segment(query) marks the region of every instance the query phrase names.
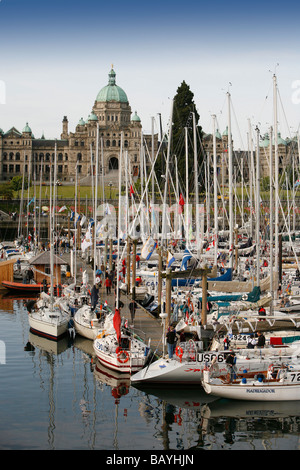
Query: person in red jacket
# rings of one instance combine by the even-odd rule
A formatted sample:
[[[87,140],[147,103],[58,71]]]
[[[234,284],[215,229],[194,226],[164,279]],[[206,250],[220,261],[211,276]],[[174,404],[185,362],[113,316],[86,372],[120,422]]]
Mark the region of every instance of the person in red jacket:
[[[107,294],[110,294],[111,292],[112,282],[110,278],[108,276],[105,281],[106,291]]]

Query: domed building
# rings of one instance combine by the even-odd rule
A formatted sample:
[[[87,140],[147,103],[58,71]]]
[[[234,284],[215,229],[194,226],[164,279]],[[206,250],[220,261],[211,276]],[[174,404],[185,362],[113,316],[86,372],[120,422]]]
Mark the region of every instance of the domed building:
[[[2,181],[8,180],[15,176],[35,170],[37,180],[41,174],[45,182],[50,180],[50,160],[54,161],[55,142],[57,146],[57,179],[68,182],[75,182],[76,164],[79,179],[84,184],[91,184],[91,175],[95,174],[96,153],[98,147],[99,163],[99,174],[103,176],[106,182],[117,182],[119,173],[120,149],[127,151],[130,172],[133,177],[138,178],[140,170],[140,152],[142,136],[142,123],[136,111],[132,113],[127,94],[116,82],[116,74],[112,66],[108,76],[108,84],[100,89],[88,117],[80,117],[74,131],[69,131],[68,116],[64,116],[62,123],[62,132],[59,140],[49,140],[43,136],[39,138],[35,138],[27,121],[21,133],[14,127],[5,133],[0,133],[1,162],[0,177]],[[143,139],[147,141],[147,148],[151,149],[152,136],[143,134]],[[157,133],[154,137],[155,152],[157,148],[158,138]],[[99,135],[99,140],[97,148],[97,135]],[[124,172],[124,163],[121,168]]]

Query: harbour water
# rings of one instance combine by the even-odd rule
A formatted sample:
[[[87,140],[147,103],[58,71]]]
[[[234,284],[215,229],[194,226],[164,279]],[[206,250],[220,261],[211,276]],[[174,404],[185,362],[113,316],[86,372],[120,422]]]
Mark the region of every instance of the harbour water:
[[[138,389],[131,386],[128,377],[119,378],[103,368],[91,355],[92,343],[77,336],[74,341],[67,338],[56,343],[30,334],[27,314],[22,298],[14,298],[10,295],[0,295],[0,339],[1,353],[0,373],[1,395],[0,450],[101,450],[121,455],[122,451],[135,452],[146,450],[155,453],[166,451],[195,452],[199,450],[234,450],[239,451],[262,450],[300,450],[300,403],[256,403],[214,399],[199,388],[188,389],[175,387],[169,388]]]

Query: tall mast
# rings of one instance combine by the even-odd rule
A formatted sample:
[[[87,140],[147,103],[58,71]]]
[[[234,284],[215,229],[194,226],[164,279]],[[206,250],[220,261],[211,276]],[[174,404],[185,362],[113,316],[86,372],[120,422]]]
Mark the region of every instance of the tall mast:
[[[197,258],[199,261],[200,257],[201,248],[200,244],[200,229],[199,208],[200,210],[199,203],[199,193],[198,176],[198,172],[197,149],[197,141],[196,128],[195,113],[193,113],[193,128],[194,150],[194,175],[195,197],[195,203],[196,225],[196,238]]]
[[[273,153],[272,138],[273,130],[270,126],[269,136],[270,142],[269,146],[270,158],[270,201],[269,206],[270,204],[269,227],[269,234],[270,242],[269,246],[270,252],[270,290],[271,298],[270,311],[270,315],[272,315],[273,305],[274,294],[273,277]]]
[[[275,294],[277,299],[278,292],[279,270],[279,258],[278,254],[279,246],[279,188],[278,173],[279,169],[278,152],[278,134],[277,111],[277,81],[275,73],[273,76],[273,91],[274,123],[274,143],[275,173],[275,261],[274,265],[275,277]]]
[[[260,283],[260,160],[259,137],[259,130],[260,129],[256,128],[257,139],[256,148],[256,258],[257,278],[256,283],[258,287]]]
[[[229,92],[227,93],[228,103],[228,156],[229,162],[228,166],[229,172],[229,249],[231,254],[230,257],[230,267],[233,268],[233,183],[232,179],[233,175],[233,168],[232,145],[231,121],[231,105],[230,100],[231,96]]]
[[[172,136],[172,130],[173,112],[173,108],[174,100],[172,100],[171,110],[170,117],[170,125],[168,141],[167,156],[166,162],[165,177],[165,181],[164,196],[163,203],[162,224],[162,243],[167,244],[166,235],[166,213],[167,215],[166,205],[167,189],[168,185],[169,169],[170,155],[170,151]]]
[[[218,230],[218,220],[217,199],[217,162],[216,141],[216,115],[213,115],[213,154],[214,176],[214,264],[217,265],[217,250]]]
[[[95,179],[95,184],[94,205],[94,256],[94,282],[96,282],[96,256],[97,250],[96,245],[97,233],[96,235],[97,225],[97,215],[98,193],[98,171],[99,149],[99,123],[97,123],[96,142],[96,158]]]

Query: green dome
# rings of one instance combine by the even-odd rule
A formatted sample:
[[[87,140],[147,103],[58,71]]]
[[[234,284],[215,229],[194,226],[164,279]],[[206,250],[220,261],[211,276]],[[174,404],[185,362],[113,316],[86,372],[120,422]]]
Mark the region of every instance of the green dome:
[[[4,134],[4,132],[0,127],[0,134]]]
[[[88,121],[97,121],[98,119],[96,115],[92,112],[89,116],[88,119]]]
[[[115,81],[116,74],[112,68],[109,74],[109,80],[108,85],[101,89],[97,96],[96,101],[99,102],[104,102],[113,101],[125,103],[128,103],[128,99],[126,94],[123,89],[116,85],[116,79]]]
[[[83,119],[82,117],[78,123],[79,126],[84,126],[85,125],[85,121]]]
[[[260,142],[259,146],[262,147],[268,147],[270,142],[269,137],[270,136],[266,133],[263,138],[264,139]]]
[[[28,123],[27,121],[26,125],[23,130],[23,133],[31,133],[32,131],[28,124]]]
[[[226,126],[226,128],[224,132],[223,131],[223,136],[228,136],[228,126]]]
[[[136,111],[135,110],[135,114],[132,116],[131,121],[140,122],[141,120],[139,116],[138,116]]]
[[[281,134],[279,132],[278,135],[278,145],[284,145],[286,146],[287,144],[285,140],[281,138]]]
[[[221,135],[218,129],[216,131],[216,137],[217,139],[221,139]]]

